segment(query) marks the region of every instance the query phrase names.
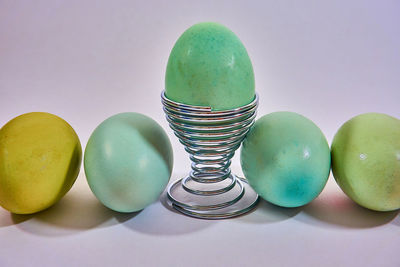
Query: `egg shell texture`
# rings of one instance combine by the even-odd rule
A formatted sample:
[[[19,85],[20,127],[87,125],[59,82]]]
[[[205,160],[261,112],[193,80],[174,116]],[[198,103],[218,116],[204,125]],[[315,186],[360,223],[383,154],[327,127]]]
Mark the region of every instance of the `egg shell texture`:
[[[244,174],[255,191],[264,199],[274,204],[285,207],[298,207],[308,203],[318,196],[326,184],[330,171],[330,153],[328,144],[325,137],[319,128],[310,120],[298,114],[290,112],[275,112],[258,119],[245,138],[241,151],[241,163]]]
[[[82,155],[81,145],[78,136],[68,123],[55,115],[42,112],[32,112],[14,118],[1,128],[0,133],[0,205],[11,212],[19,214],[30,214],[46,209],[59,200],[73,185],[79,173]]]
[[[333,174],[337,182],[342,189],[349,197],[362,206],[377,211],[388,211],[400,208],[400,120],[384,114],[374,113],[366,113],[355,117],[344,123],[335,135],[331,146],[332,160],[332,168]]]
[[[152,119],[144,115],[137,113],[128,112],[115,115],[107,119],[98,126],[92,134],[86,146],[84,164],[87,180],[92,191],[103,204],[113,210],[121,212],[131,212],[138,211],[156,201],[167,185],[172,171],[173,157],[171,144],[163,129]]]
[[[166,95],[170,100],[185,104],[210,107],[214,110],[226,110],[236,108],[248,104],[253,100],[255,95],[254,76],[252,64],[245,48],[242,43],[236,35],[226,27],[216,23],[206,22],[194,25],[184,32],[178,40],[172,50],[167,65],[165,85]]]

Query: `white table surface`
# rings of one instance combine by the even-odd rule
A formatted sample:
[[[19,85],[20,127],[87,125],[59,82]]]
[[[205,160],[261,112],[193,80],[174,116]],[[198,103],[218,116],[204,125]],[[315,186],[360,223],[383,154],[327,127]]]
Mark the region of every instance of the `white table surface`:
[[[160,98],[168,55],[178,36],[192,24],[202,21],[217,21],[231,28],[243,41],[252,59],[260,101],[259,116],[278,110],[288,110],[302,113],[320,126],[330,143],[340,125],[357,114],[373,111],[400,117],[400,1],[329,1],[195,1],[77,1],[0,1],[0,126],[19,114],[32,111],[47,111],[61,116],[75,128],[84,147],[93,129],[108,116],[125,111],[141,112],[155,118],[168,133],[174,148],[175,165],[171,182],[189,171],[189,161],[182,147],[168,127],[161,109]],[[91,193],[82,171],[71,191],[58,203],[46,211],[30,216],[12,215],[0,207],[0,266],[302,266],[400,266],[400,220],[396,212],[380,213],[367,210],[356,205],[343,194],[332,177],[321,195],[307,206],[294,209],[279,208],[262,201],[254,212],[235,219],[212,221],[194,219],[175,213],[162,201],[153,204],[138,214],[118,214],[102,206]],[[233,164],[234,172],[241,173],[237,154]]]

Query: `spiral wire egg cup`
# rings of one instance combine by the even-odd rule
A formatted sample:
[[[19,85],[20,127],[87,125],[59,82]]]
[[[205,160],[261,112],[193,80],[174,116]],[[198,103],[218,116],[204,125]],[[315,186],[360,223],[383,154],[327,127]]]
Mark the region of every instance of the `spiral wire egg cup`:
[[[184,178],[178,180],[169,186],[167,195],[172,207],[182,213],[193,217],[207,219],[223,219],[238,216],[247,212],[254,208],[258,201],[258,194],[250,187],[245,179],[238,177],[231,173],[230,164],[235,152],[240,146],[249,129],[254,123],[258,101],[257,94],[252,102],[244,106],[230,110],[218,111],[212,111],[210,107],[188,105],[168,100],[164,90],[161,96],[164,111],[170,126],[190,156],[192,171]]]

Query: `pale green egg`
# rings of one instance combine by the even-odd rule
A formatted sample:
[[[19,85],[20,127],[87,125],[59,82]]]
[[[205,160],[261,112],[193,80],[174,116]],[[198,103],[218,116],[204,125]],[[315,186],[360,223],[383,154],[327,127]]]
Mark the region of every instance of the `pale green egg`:
[[[322,131],[310,120],[301,115],[291,112],[276,112],[264,116],[258,119],[245,138],[241,152],[241,163],[244,174],[255,191],[264,199],[276,205],[287,207],[297,207],[307,204],[318,196],[326,185],[330,171],[330,152],[328,143]]]
[[[377,211],[388,211],[395,210],[400,208],[400,120],[384,114],[374,113],[367,113],[355,117],[343,124],[334,137],[331,148],[332,160],[332,169],[334,177],[341,188],[349,197],[362,206]]]
[[[93,193],[104,205],[113,210],[121,212],[132,212],[141,210],[157,200],[167,185],[172,172],[173,162],[173,154],[171,145],[168,137],[162,128],[153,119],[138,113],[120,113],[107,119],[98,126],[91,135],[86,147],[84,161],[84,168],[88,183]]]
[[[191,27],[182,34],[173,48],[169,57],[166,73],[165,88],[167,97],[171,100],[185,104],[210,107],[214,110],[226,110],[236,108],[248,104],[253,100],[255,95],[254,76],[252,64],[246,49],[238,37],[230,30],[224,26],[216,23],[208,22],[197,24]]]

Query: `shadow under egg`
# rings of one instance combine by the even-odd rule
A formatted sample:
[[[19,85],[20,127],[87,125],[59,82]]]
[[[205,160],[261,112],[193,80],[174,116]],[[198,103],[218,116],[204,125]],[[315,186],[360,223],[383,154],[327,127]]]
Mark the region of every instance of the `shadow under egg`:
[[[7,227],[19,224],[24,222],[32,218],[32,215],[20,215],[11,213],[5,209],[0,211],[0,228],[3,227]]]
[[[290,208],[281,207],[270,203],[261,198],[260,198],[258,203],[254,210],[237,218],[238,221],[247,223],[260,224],[275,223],[284,221],[293,217],[297,215],[302,209],[302,207]]]
[[[131,220],[122,221],[119,216],[116,217],[124,226],[134,231],[157,236],[162,235],[167,236],[188,234],[186,233],[196,232],[215,225],[218,221],[193,218],[182,214],[172,208],[168,202],[169,201],[165,190],[160,197],[158,202],[152,204],[144,209]]]
[[[116,212],[109,209],[102,204],[93,196],[89,194],[83,194],[83,192],[73,192],[69,193],[57,203],[51,207],[43,211],[29,215],[23,215],[11,214],[12,220],[17,227],[26,232],[33,234],[48,236],[54,236],[70,234],[95,228],[101,226],[103,227],[119,223],[115,220],[110,220],[116,216]]]
[[[327,224],[347,228],[372,228],[387,224],[394,220],[400,211],[379,212],[367,209],[359,205],[346,196],[343,192],[330,192],[320,196],[309,204],[304,207],[302,216],[297,216],[296,219],[305,223],[318,226]]]

